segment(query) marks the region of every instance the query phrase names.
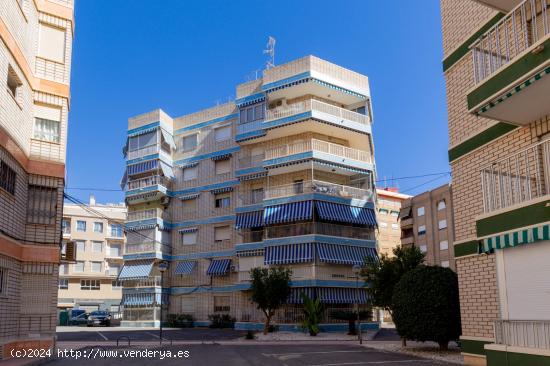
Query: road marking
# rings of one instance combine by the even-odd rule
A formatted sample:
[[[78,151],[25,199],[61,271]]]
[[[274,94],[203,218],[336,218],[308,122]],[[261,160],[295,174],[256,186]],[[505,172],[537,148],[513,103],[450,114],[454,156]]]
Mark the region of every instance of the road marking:
[[[371,361],[349,362],[340,363],[320,364],[309,364],[304,366],[339,366],[360,365],[364,365],[383,364],[406,363],[415,363],[413,364],[422,363],[429,363],[427,362],[434,363],[438,361],[434,360],[426,360],[412,359],[407,360],[401,360]]]
[[[104,340],[108,340],[108,338],[104,335],[98,331],[97,330],[97,334],[99,334]]]
[[[367,353],[371,351],[363,350],[342,350],[340,351],[326,351],[306,352],[285,353],[262,354],[263,356],[267,356],[267,357],[271,356],[275,356],[275,357],[279,356],[290,355],[299,355],[318,354],[322,354],[343,353]]]
[[[145,332],[145,333],[150,335],[158,339],[160,339],[160,337],[156,334],[149,332]]]

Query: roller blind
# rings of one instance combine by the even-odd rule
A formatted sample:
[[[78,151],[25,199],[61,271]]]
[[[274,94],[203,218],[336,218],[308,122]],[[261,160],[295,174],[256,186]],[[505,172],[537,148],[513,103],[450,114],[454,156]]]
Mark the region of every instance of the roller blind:
[[[61,122],[61,109],[57,107],[35,104],[35,117],[53,121]]]
[[[44,24],[39,24],[39,46],[38,55],[43,58],[61,63],[64,63],[65,49],[65,30]]]

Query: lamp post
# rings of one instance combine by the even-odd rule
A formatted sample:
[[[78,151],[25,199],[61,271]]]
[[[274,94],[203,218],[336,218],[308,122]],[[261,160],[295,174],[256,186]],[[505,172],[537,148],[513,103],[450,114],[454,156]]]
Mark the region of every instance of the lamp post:
[[[362,339],[361,324],[360,320],[359,303],[359,298],[358,294],[359,290],[359,275],[361,271],[361,266],[356,264],[352,268],[352,272],[354,273],[356,281],[355,303],[357,313],[357,317],[358,335],[359,344],[362,344]]]
[[[161,274],[161,280],[160,285],[161,289],[160,298],[160,319],[159,336],[160,344],[162,344],[163,336],[163,281],[164,273],[168,268],[168,263],[169,262],[163,261],[159,263],[158,268]]]

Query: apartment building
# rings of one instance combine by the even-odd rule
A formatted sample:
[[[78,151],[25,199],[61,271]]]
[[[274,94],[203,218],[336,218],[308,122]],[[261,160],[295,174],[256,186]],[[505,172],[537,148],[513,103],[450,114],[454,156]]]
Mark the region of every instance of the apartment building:
[[[125,244],[124,225],[126,218],[126,208],[124,204],[97,204],[93,195],[90,200],[88,205],[65,204],[63,208],[63,219],[62,223],[63,239],[62,251],[67,242],[74,242],[76,257],[74,263],[64,263],[59,266],[59,286],[57,306],[59,310],[78,308],[89,312],[95,310],[105,310],[115,313],[119,313],[122,294],[122,287],[117,278],[123,264],[122,258]]]
[[[61,229],[69,101],[70,68],[74,21],[72,0],[2,0],[0,4],[0,113],[0,359],[9,357],[12,349],[26,348],[30,345],[45,349],[53,343],[57,318],[56,314],[58,265],[60,261]]]
[[[393,249],[401,245],[401,232],[399,215],[403,201],[410,198],[411,196],[399,193],[397,188],[389,188],[381,189],[379,188],[376,190],[377,194],[377,219],[378,223],[377,240],[379,253],[389,256],[393,256]]]
[[[376,258],[374,184],[375,168],[371,123],[370,91],[367,77],[312,56],[306,57],[265,70],[261,78],[237,86],[237,101],[174,118],[159,110],[129,118],[126,152],[127,165],[123,183],[128,207],[127,244],[120,279],[123,283],[123,325],[159,325],[161,304],[164,313],[191,314],[199,325],[208,324],[209,315],[228,314],[235,318],[237,329],[260,329],[263,325],[263,316],[250,301],[250,269],[256,267],[286,266],[292,269],[292,292],[287,305],[277,313],[275,321],[284,329],[296,329],[301,316],[301,292],[320,298],[327,304],[323,321],[325,330],[344,329],[348,326],[330,317],[333,309],[351,309],[356,300],[366,307],[367,295],[365,289],[357,288],[352,266],[363,262],[366,257]]]
[[[402,202],[402,206],[400,214],[401,234],[401,244],[403,247],[416,246],[426,255],[425,259],[425,263],[429,265],[436,265],[450,268],[455,270],[453,244],[454,238],[453,215],[451,188],[450,183],[444,185],[409,198]]]
[[[453,203],[455,226],[454,252],[460,288],[462,328],[462,349],[467,364],[510,365],[541,365],[550,363],[550,281],[550,229],[550,41],[549,0],[477,0],[441,0],[444,54],[443,67],[446,80],[450,143],[449,156],[453,177]]]

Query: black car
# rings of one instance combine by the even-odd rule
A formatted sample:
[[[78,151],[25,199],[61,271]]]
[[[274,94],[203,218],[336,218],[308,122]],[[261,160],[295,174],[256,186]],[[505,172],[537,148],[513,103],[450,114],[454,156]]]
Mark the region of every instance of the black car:
[[[105,311],[94,311],[89,314],[87,321],[87,326],[90,327],[95,326],[99,326],[103,325],[107,327],[111,325],[111,315],[109,312]]]

